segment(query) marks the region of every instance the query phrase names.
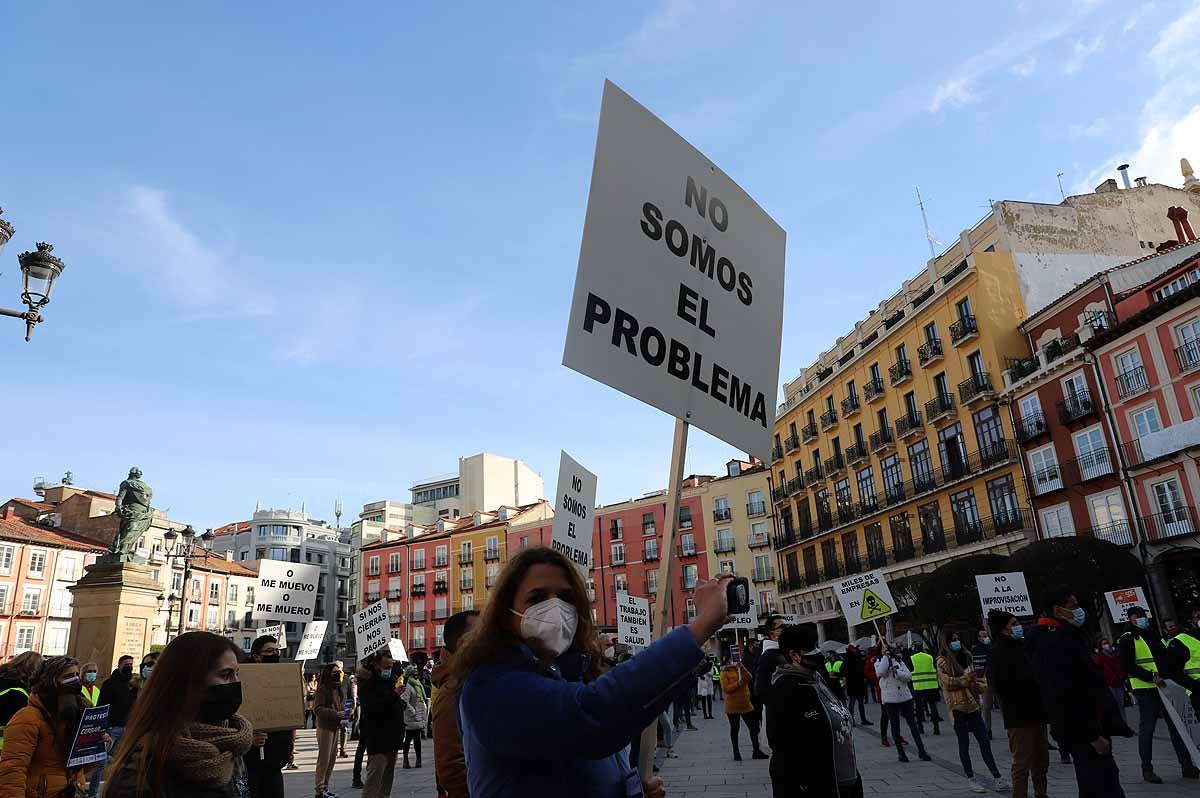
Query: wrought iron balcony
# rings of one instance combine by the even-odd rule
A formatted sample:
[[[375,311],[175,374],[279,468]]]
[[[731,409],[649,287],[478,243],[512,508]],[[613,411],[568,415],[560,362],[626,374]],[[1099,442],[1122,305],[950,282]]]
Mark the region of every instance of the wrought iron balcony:
[[[820,415],[820,420],[822,431],[827,431],[835,427],[838,422],[838,416],[836,410],[832,409]]]
[[[485,561],[495,561],[500,559],[500,553],[498,548],[493,549],[489,548],[485,549],[485,553],[484,557]]]
[[[1025,444],[1049,433],[1048,426],[1041,411],[1037,411],[1022,417],[1017,426],[1016,434],[1020,443]]]
[[[912,374],[911,366],[911,362],[907,360],[902,360],[891,366],[889,370],[890,381],[892,386],[896,386],[911,378]]]
[[[863,566],[862,561],[856,553],[845,556],[844,571],[847,576],[853,575],[859,573],[863,570]]]
[[[1117,316],[1113,313],[1106,311],[1092,311],[1087,314],[1085,321],[1089,326],[1095,335],[1108,330],[1117,325],[1118,321]]]
[[[882,379],[876,378],[867,382],[863,387],[863,394],[866,401],[870,403],[884,395],[884,385]]]
[[[1093,527],[1091,531],[1091,537],[1098,539],[1105,540],[1119,546],[1133,546],[1133,540],[1132,531],[1133,527],[1131,521],[1118,521],[1106,525]]]
[[[1144,367],[1138,366],[1117,375],[1115,379],[1120,398],[1125,399],[1147,391],[1151,388]]]
[[[897,437],[903,439],[911,435],[919,433],[923,431],[923,423],[920,411],[910,411],[897,419],[895,423]]]
[[[469,564],[473,563],[474,559],[473,553],[469,552],[465,553],[460,553],[459,560],[459,564]]]
[[[1078,482],[1080,483],[1114,473],[1113,460],[1109,447],[1100,447],[1078,458],[1074,462],[1078,472]]]
[[[788,482],[787,487],[789,495],[792,495],[798,493],[804,489],[804,480],[797,476]]]
[[[1036,357],[1030,358],[1015,358],[1009,357],[1007,361],[1009,365],[1008,369],[1010,382],[1014,383],[1036,372],[1040,367],[1040,363]]]
[[[861,404],[856,396],[851,396],[842,400],[841,405],[842,417],[847,418],[851,417],[861,409]]]
[[[976,319],[972,314],[964,314],[956,321],[950,325],[950,335],[953,345],[957,346],[978,335],[979,332]]]
[[[784,454],[783,450],[782,445],[777,445],[772,448],[772,457],[773,461],[777,461],[782,459]]]
[[[644,553],[643,560],[646,561],[656,561],[660,559],[660,554],[657,547],[651,548],[647,547]]]
[[[816,439],[818,434],[816,423],[810,423],[805,425],[801,429],[802,440],[807,443],[808,442]]]
[[[846,448],[845,457],[847,465],[853,465],[863,461],[867,458],[866,444],[863,442],[858,442]]]
[[[1060,468],[1056,464],[1031,473],[1034,493],[1039,496],[1057,490],[1063,489],[1064,485]]]
[[[933,423],[944,418],[949,418],[955,414],[955,404],[953,396],[947,393],[939,395],[925,403],[925,415],[929,422]]]
[[[770,540],[767,534],[752,534],[748,537],[748,546],[753,549],[769,545]]]
[[[812,485],[824,480],[824,474],[821,466],[818,464],[805,471],[804,480],[806,484]]]
[[[433,594],[444,594],[448,592],[448,582],[444,581],[435,581],[433,585]]]
[[[727,507],[722,508],[715,508],[713,512],[714,522],[725,522],[731,520],[731,509]]]
[[[719,538],[715,541],[714,548],[715,553],[726,553],[735,551],[736,547],[735,541],[732,537],[728,538]]]
[[[785,483],[779,487],[773,488],[771,492],[772,501],[777,503],[782,501],[788,497],[789,493],[787,489],[787,483]]]
[[[958,387],[961,402],[966,406],[978,401],[994,398],[995,394],[989,372],[979,372],[960,383]]]
[[[1174,352],[1181,372],[1188,372],[1200,367],[1200,340],[1192,340],[1185,343],[1179,347],[1175,348]]]
[[[1073,334],[1072,335],[1052,341],[1045,345],[1042,350],[1047,364],[1062,357],[1078,348],[1079,344],[1078,336]]]
[[[799,447],[800,443],[798,436],[794,435],[789,435],[784,441],[784,447],[787,452],[793,451]]]
[[[751,502],[746,505],[747,515],[750,517],[758,517],[766,514],[767,509],[765,502]]]
[[[697,556],[698,552],[697,548],[694,543],[689,545],[680,544],[677,548],[677,555],[681,557],[693,557]]]
[[[774,581],[775,577],[773,567],[769,565],[765,567],[757,567],[752,571],[751,578],[753,582],[758,583]]]
[[[824,469],[827,477],[832,478],[845,470],[845,465],[843,457],[840,453],[836,453],[824,461]]]
[[[1070,424],[1097,413],[1097,409],[1088,390],[1083,390],[1057,403],[1060,422],[1064,424]]]
[[[886,427],[870,434],[869,439],[870,448],[872,452],[878,454],[894,448],[894,438],[890,429]]]
[[[1194,507],[1179,505],[1170,510],[1144,517],[1139,519],[1139,526],[1146,540],[1153,543],[1180,537],[1194,535],[1198,529]]]
[[[924,367],[942,357],[943,351],[941,341],[937,339],[932,339],[921,345],[918,349],[918,359],[921,366]]]

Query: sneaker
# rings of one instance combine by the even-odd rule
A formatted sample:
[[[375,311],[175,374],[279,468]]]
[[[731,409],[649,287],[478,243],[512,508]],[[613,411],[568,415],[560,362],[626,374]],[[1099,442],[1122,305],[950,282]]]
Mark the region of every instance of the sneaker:
[[[1143,769],[1143,780],[1148,783],[1157,784],[1162,784],[1163,780],[1151,769],[1149,770]]]
[[[919,753],[919,758],[923,761],[932,761],[932,758],[927,752],[923,751]]]
[[[752,755],[752,759],[757,760],[766,760],[771,759],[769,755],[760,750],[756,750]]]
[[[690,724],[686,726],[687,731],[688,730],[696,731],[699,729],[695,726]]]
[[[887,735],[883,735],[881,739],[882,739],[882,746],[887,747],[891,746],[888,738]]]
[[[360,780],[357,779],[352,781],[352,786],[351,784],[352,789],[358,789],[360,790],[364,788],[364,783]]]
[[[980,783],[976,777],[972,776],[967,779],[967,785],[970,790],[977,793],[986,793],[987,789]]]
[[[899,748],[899,762],[904,763],[909,763],[910,761],[903,749],[904,748]]]
[[[326,789],[323,794],[323,798],[339,798],[336,793],[334,793]]]
[[[299,770],[298,766],[291,762],[290,762],[285,765],[285,770]]]
[[[1011,785],[1003,775],[994,778],[993,790],[1004,793],[1011,791]]]

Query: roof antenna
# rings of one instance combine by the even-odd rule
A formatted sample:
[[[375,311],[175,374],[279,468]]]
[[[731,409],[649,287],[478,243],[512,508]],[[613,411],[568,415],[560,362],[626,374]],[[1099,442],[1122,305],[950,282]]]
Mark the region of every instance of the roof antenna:
[[[1060,190],[1060,194],[1064,202],[1066,198],[1062,183],[1063,172],[1057,173],[1058,186]]]
[[[915,187],[924,227],[926,237],[930,248],[931,258],[936,258],[936,253],[935,244],[940,245],[941,241],[936,241],[929,227],[925,207],[918,187]]]

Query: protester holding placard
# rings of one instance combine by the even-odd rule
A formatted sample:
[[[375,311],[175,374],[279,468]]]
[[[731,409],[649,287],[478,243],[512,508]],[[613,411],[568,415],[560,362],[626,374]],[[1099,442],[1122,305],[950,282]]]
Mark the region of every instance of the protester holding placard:
[[[626,754],[630,739],[664,711],[678,685],[691,678],[704,653],[701,647],[728,619],[726,592],[728,578],[699,582],[692,597],[698,612],[690,624],[676,628],[633,657],[600,675],[603,651],[594,630],[589,599],[578,570],[566,557],[548,547],[529,547],[509,560],[491,593],[476,629],[455,658],[454,674],[461,679],[460,716],[472,798],[569,795],[573,798],[645,794],[649,798],[663,795],[661,780],[652,776],[642,785]]]
[[[33,680],[28,705],[13,716],[5,729],[5,745],[0,754],[0,794],[6,798],[55,796],[77,794],[85,789],[82,769],[68,769],[67,762],[75,733],[84,709],[78,660],[71,657],[56,656],[45,659]]]
[[[242,700],[238,669],[238,650],[229,639],[207,632],[188,632],[174,639],[163,652],[128,721],[123,739],[114,753],[103,798],[155,798],[159,796],[187,796],[191,798],[225,798],[252,795],[242,757],[252,746],[253,732],[248,721],[237,713]]]
[[[979,699],[986,687],[986,680],[981,678],[958,633],[948,629],[943,635],[937,663],[938,675],[957,738],[960,760],[968,780],[968,787],[976,792],[986,792],[987,787],[975,778],[970,753],[970,736],[975,737],[985,764],[995,781],[993,789],[1008,789],[1008,783],[1000,773],[991,750],[989,737],[982,716]]]
[[[315,798],[325,798],[337,753],[337,736],[340,728],[343,709],[339,678],[340,670],[336,664],[331,663],[324,666],[312,698],[313,715],[316,723],[318,756],[315,772]]]
[[[395,682],[394,661],[387,646],[364,661],[364,669],[360,671],[358,691],[365,729],[367,753],[363,798],[382,798],[391,794],[396,758],[404,739],[403,709]]]
[[[293,752],[294,742],[293,732],[289,730],[262,732],[256,730],[254,734],[254,746],[245,754],[245,762],[254,798],[285,798],[282,770],[289,762]],[[280,647],[277,638],[264,634],[253,641],[250,656],[251,661],[257,663],[278,663],[280,659]]]
[[[910,761],[905,750],[906,742],[901,733],[900,720],[904,718],[915,741],[919,758],[924,761],[929,761],[930,757],[927,752],[916,719],[912,689],[912,675],[905,662],[899,644],[883,648],[875,664],[875,671],[879,679],[881,700],[892,728],[899,761],[906,764]]]

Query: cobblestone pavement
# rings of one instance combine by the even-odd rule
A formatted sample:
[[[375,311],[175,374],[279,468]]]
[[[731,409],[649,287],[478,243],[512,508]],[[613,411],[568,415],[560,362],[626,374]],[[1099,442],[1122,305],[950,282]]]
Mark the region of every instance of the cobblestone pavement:
[[[727,723],[720,703],[715,704],[713,720],[694,717],[699,731],[682,731],[674,750],[678,757],[659,761],[670,798],[770,798],[769,762],[751,760],[746,727],[741,729],[743,762],[732,761]],[[882,747],[876,726],[856,728],[856,747],[866,795],[886,795],[890,798],[921,798],[970,796],[958,758],[956,739],[951,728],[943,724],[941,736],[926,735],[925,741],[934,761],[927,763],[915,759],[909,764],[898,763],[894,747]],[[1135,739],[1114,741],[1125,792],[1132,798],[1171,798],[1200,795],[1200,785],[1183,782],[1171,746],[1162,726],[1155,744],[1155,766],[1166,783],[1158,786],[1142,783]],[[316,760],[315,731],[298,731],[296,762],[301,770],[284,773],[288,798],[313,796],[313,772]],[[398,761],[393,792],[396,797],[436,798],[430,740],[424,740],[423,768],[403,770]],[[1051,751],[1050,796],[1062,798],[1077,795],[1073,766],[1060,763],[1056,752]],[[1010,774],[1011,760],[999,712],[995,712],[993,750],[998,766],[1007,779]],[[351,787],[352,758],[337,760],[331,789],[342,798],[361,794]],[[972,759],[977,775],[987,775],[972,738]],[[868,717],[878,724],[879,705],[867,705]],[[347,752],[354,754],[353,742]]]

